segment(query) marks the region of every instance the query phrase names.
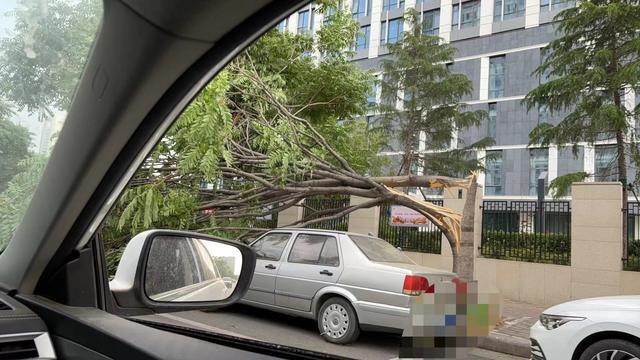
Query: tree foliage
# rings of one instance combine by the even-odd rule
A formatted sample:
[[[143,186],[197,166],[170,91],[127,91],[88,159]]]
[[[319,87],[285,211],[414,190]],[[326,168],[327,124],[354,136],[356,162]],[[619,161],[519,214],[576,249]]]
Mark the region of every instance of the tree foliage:
[[[1,41],[0,76],[3,80],[0,90],[5,97],[20,110],[25,108],[30,112],[39,112],[50,116],[53,107],[62,110],[67,109],[76,86],[79,74],[81,73],[100,20],[102,2],[98,0],[80,0],[73,2],[58,0],[49,0],[45,2],[36,0],[19,0],[15,16],[16,20],[12,35]]]
[[[626,185],[629,154],[637,153],[636,137],[633,119],[638,117],[640,107],[628,110],[624,104],[624,96],[631,96],[629,90],[640,91],[640,7],[636,1],[615,0],[611,1],[594,0],[579,2],[575,8],[566,9],[556,16],[558,37],[547,46],[544,62],[537,68],[533,75],[541,77],[545,81],[527,95],[524,101],[529,110],[543,105],[553,114],[568,114],[556,125],[544,123],[534,128],[530,135],[530,144],[546,146],[550,144],[570,144],[577,152],[578,144],[584,142],[591,144],[601,140],[615,140],[617,151],[617,160],[614,165],[619,179]],[[575,172],[555,181],[556,194],[565,194],[572,181],[584,178],[583,174]]]
[[[29,148],[31,141],[31,136],[28,130],[22,126],[15,124],[11,121],[0,118],[0,193],[6,189],[9,182],[20,170],[20,162],[29,156]]]
[[[481,168],[472,151],[494,144],[491,138],[483,139],[477,143],[451,146],[455,133],[473,126],[478,126],[486,116],[485,111],[466,111],[461,99],[473,93],[472,82],[463,74],[451,73],[446,64],[453,62],[455,49],[438,37],[424,34],[418,11],[411,9],[406,12],[405,20],[409,25],[409,29],[398,43],[386,44],[391,53],[390,59],[383,60],[382,101],[381,109],[385,115],[386,122],[393,128],[402,148],[403,155],[399,173],[409,174],[416,166],[422,168],[423,173],[457,176]],[[395,104],[399,101],[403,103],[402,109],[398,109]]]

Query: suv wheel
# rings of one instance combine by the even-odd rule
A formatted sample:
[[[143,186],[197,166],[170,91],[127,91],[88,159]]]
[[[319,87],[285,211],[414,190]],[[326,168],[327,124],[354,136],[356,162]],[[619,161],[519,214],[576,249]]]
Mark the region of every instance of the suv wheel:
[[[625,340],[617,339],[606,339],[594,343],[588,347],[580,356],[579,360],[613,359],[629,359],[640,358],[640,346],[634,343]]]
[[[334,297],[325,301],[320,308],[317,319],[319,331],[326,341],[339,344],[347,344],[353,342],[358,338],[360,331],[357,317],[355,311],[349,302],[342,298]]]

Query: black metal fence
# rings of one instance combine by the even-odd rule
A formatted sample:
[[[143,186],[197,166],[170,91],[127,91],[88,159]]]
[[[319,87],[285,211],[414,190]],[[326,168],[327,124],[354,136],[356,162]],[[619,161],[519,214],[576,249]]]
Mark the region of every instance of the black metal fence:
[[[303,218],[305,221],[317,218],[323,215],[325,211],[336,210],[337,213],[350,205],[350,197],[342,195],[332,195],[330,196],[317,196],[306,198],[304,204]],[[309,225],[307,228],[310,228],[341,231],[348,231],[349,215],[344,216],[339,218],[323,221]]]
[[[442,233],[434,224],[430,223],[426,226],[419,227],[401,226],[395,226],[390,224],[390,220],[391,204],[383,204],[380,208],[380,212],[378,232],[378,237],[385,240],[395,246],[407,251],[422,252],[424,253],[441,254],[441,245]],[[429,200],[436,205],[443,206],[443,200]]]
[[[485,257],[520,261],[566,265],[570,265],[571,238],[570,234],[571,224],[571,214],[570,201],[483,201],[482,231],[480,252]]]
[[[640,271],[640,203],[636,202],[629,202],[626,214],[628,220],[627,241],[626,247],[627,251],[626,256],[623,256],[623,269],[630,271]]]

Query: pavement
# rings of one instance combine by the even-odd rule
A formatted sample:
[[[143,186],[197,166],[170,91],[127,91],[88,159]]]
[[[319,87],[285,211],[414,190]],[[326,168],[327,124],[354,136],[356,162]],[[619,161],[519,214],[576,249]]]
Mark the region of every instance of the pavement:
[[[544,307],[503,299],[502,322],[496,329],[492,331],[488,337],[480,339],[479,347],[486,349],[508,354],[524,357],[530,357],[530,350],[529,329],[538,319],[540,314],[547,308]]]
[[[316,322],[312,320],[284,315],[273,312],[237,304],[232,306],[212,312],[190,311],[173,313],[142,316],[144,319],[174,324],[212,332],[265,341],[273,343],[301,348],[347,358],[374,360],[397,359],[401,336],[382,333],[362,332],[359,338],[355,343],[348,345],[338,345],[327,342],[318,334]],[[522,360],[524,358],[474,347],[464,359],[472,360]]]

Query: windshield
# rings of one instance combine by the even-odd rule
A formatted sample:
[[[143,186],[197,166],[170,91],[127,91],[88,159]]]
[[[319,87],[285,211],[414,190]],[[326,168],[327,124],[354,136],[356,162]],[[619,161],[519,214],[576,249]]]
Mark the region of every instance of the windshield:
[[[73,95],[102,16],[102,0],[5,0],[0,3],[0,253],[5,249],[24,215],[64,123]]]
[[[350,234],[349,236],[363,253],[371,260],[377,262],[384,262],[405,263],[412,264],[412,261],[398,249],[394,247],[386,241],[378,238],[364,236],[352,235]]]

